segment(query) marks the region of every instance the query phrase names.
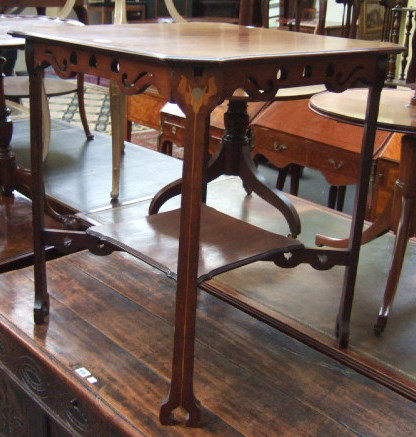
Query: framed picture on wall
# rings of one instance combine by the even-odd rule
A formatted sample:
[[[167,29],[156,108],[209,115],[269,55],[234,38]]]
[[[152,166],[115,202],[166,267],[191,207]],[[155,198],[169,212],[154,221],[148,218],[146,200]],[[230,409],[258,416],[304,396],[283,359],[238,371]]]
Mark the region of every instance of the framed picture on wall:
[[[381,39],[384,15],[385,8],[379,4],[379,0],[364,0],[364,1],[361,7],[362,8],[359,21],[359,38],[364,39],[370,40],[374,40]]]

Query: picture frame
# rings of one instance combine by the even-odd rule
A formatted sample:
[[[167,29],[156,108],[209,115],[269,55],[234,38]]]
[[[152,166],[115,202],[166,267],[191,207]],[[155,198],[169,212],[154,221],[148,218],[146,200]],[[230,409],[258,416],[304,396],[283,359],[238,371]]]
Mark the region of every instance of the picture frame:
[[[379,0],[364,0],[362,6],[362,11],[360,15],[359,24],[359,38],[361,39],[374,40],[381,39],[382,31],[383,27],[384,11],[385,8],[381,5],[380,6]]]

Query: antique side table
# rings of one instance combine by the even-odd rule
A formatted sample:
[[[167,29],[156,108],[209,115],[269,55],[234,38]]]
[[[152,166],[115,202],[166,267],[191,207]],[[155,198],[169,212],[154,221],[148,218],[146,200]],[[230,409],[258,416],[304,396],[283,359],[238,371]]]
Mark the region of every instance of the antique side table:
[[[337,324],[339,345],[346,346],[348,339],[348,326],[356,274],[380,93],[383,85],[389,55],[400,52],[403,48],[393,44],[326,37],[216,23],[179,23],[173,24],[114,25],[86,26],[75,33],[67,29],[50,30],[38,28],[12,34],[26,38],[28,68],[31,78],[31,114],[35,265],[35,322],[44,322],[49,310],[44,249],[46,243],[68,252],[87,247],[94,253],[104,255],[114,250],[124,250],[158,268],[177,280],[176,308],[171,387],[169,395],[159,411],[162,424],[174,424],[173,412],[180,406],[188,413],[187,426],[200,425],[200,407],[193,390],[194,343],[198,284],[214,275],[259,260],[267,260],[283,267],[293,267],[306,262],[319,269],[328,269],[335,265],[346,266],[341,317]],[[331,90],[342,91],[359,82],[367,83],[370,89],[357,198],[349,247],[345,250],[308,248],[295,239],[271,233],[233,218],[206,206],[202,201],[206,192],[209,120],[209,115],[215,107],[241,89],[253,100],[263,101],[272,100],[279,88],[324,84]],[[39,107],[43,69],[50,64],[60,76],[67,77],[82,72],[106,78],[118,83],[123,93],[130,94],[140,93],[152,85],[170,102],[177,103],[186,116],[181,209],[151,215],[144,219],[118,225],[93,226],[85,232],[46,230],[41,213],[45,203],[41,150],[43,142]],[[286,198],[275,192],[276,201],[289,225],[298,219],[295,209]],[[236,157],[248,160],[249,146],[243,140],[242,151]],[[231,121],[238,132],[240,112]],[[244,303],[235,298],[234,305],[244,309]],[[261,191],[261,180],[256,187]]]
[[[398,176],[391,199],[382,213],[362,234],[362,244],[369,242],[391,230],[395,232],[396,236],[391,267],[388,275],[383,302],[374,329],[377,335],[384,331],[393,303],[399,280],[408,241],[416,232],[415,220],[416,208],[416,174],[415,170],[416,158],[416,101],[413,90],[393,89],[386,89],[382,92],[378,122],[378,128],[390,131],[405,134],[401,140],[401,157]],[[311,99],[311,108],[320,114],[341,121],[356,124],[361,124],[365,118],[365,103],[367,99],[367,90],[359,89],[354,89],[338,95],[326,92],[315,96]],[[340,248],[348,246],[348,239],[340,239],[317,236],[316,240],[317,244]]]

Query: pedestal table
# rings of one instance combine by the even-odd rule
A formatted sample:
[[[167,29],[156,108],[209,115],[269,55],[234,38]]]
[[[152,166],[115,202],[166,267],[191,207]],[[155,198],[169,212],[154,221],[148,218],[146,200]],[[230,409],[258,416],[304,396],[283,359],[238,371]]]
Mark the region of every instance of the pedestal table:
[[[401,144],[401,158],[399,168],[399,176],[391,199],[382,213],[362,234],[362,244],[369,242],[391,230],[396,233],[396,237],[391,267],[387,281],[383,302],[374,329],[377,334],[384,330],[393,302],[400,276],[408,239],[416,233],[416,174],[415,170],[416,162],[416,101],[413,90],[393,89],[386,89],[382,91],[378,123],[378,128],[404,134]],[[322,93],[311,98],[311,108],[322,115],[346,122],[358,124],[362,124],[365,117],[365,104],[367,97],[367,90],[357,89],[340,94]],[[317,236],[316,241],[318,245],[326,245],[331,247],[342,248],[348,246],[348,239],[339,239]]]

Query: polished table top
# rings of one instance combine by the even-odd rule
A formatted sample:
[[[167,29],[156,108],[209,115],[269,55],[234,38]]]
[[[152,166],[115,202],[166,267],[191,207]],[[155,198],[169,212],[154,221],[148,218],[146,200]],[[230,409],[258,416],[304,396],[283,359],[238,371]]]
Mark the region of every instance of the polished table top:
[[[307,57],[317,55],[333,55],[338,52],[342,54],[364,52],[368,54],[372,52],[398,53],[402,49],[395,44],[372,41],[364,41],[280,31],[272,29],[252,28],[223,23],[147,23],[149,24],[107,25],[90,25],[75,34],[72,30],[64,27],[51,30],[37,25],[34,29],[16,28],[14,34],[29,37],[29,39],[54,40],[62,45],[83,46],[100,50],[121,52],[125,54],[133,54],[163,61],[225,63],[236,61],[282,57]]]
[[[380,129],[403,133],[416,133],[416,106],[411,106],[410,101],[414,94],[414,90],[408,89],[383,89],[381,96],[378,119],[377,124]],[[310,101],[310,108],[323,115],[342,121],[347,121],[354,124],[360,124],[364,123],[368,91],[367,89],[351,89],[339,94],[325,92],[313,96]]]

